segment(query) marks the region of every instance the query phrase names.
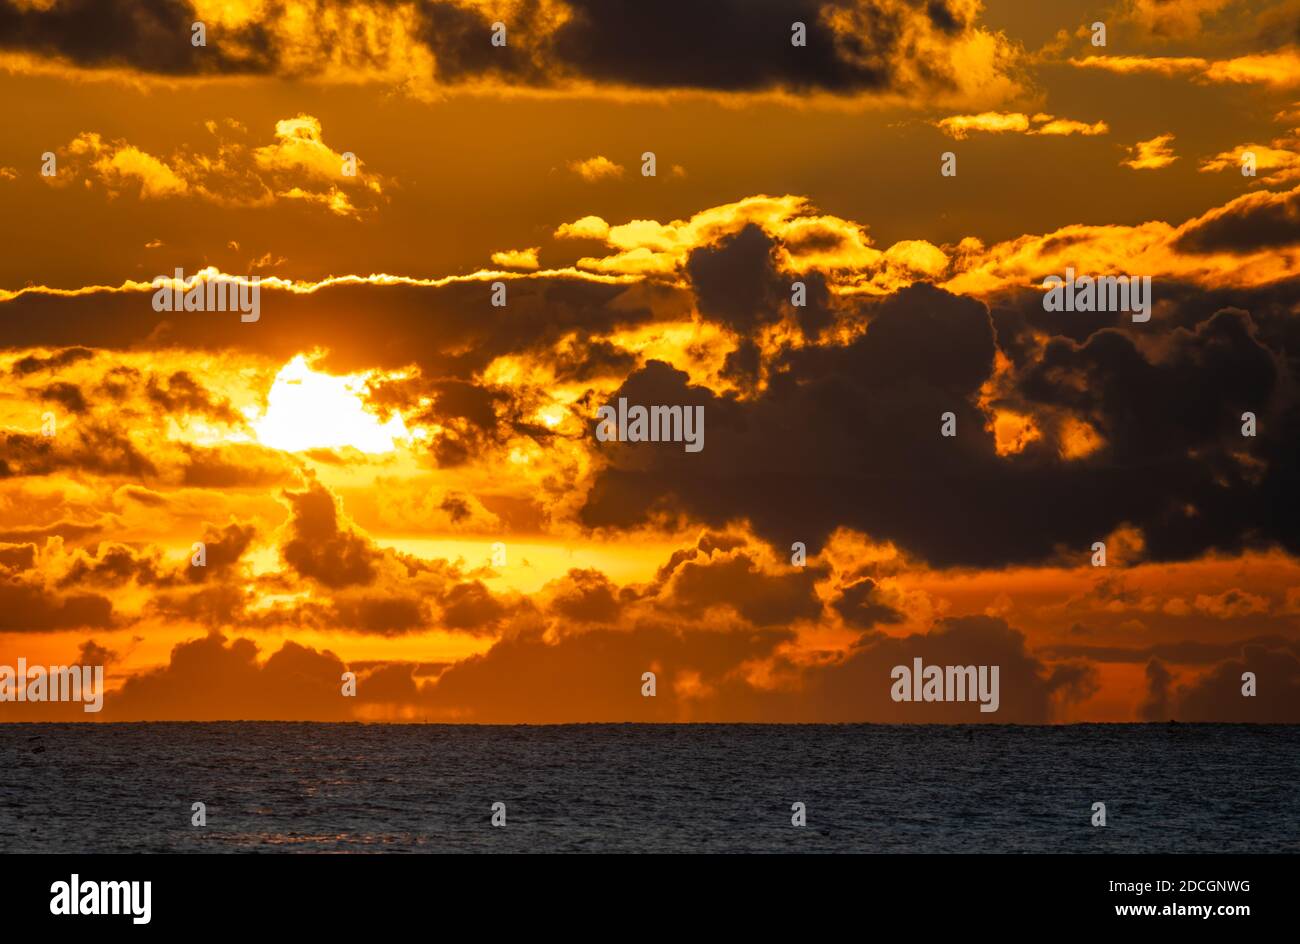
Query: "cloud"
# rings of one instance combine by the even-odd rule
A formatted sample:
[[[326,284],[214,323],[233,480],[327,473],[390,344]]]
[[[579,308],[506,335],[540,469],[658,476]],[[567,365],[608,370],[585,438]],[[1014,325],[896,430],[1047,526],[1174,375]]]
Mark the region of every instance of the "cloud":
[[[549,608],[564,619],[581,624],[612,624],[619,618],[624,606],[617,588],[606,575],[595,569],[575,569],[569,570],[562,579],[550,582],[544,590],[550,599]]]
[[[535,270],[539,268],[538,255],[541,247],[533,247],[528,249],[499,251],[492,254],[491,258],[492,264],[508,268],[513,268],[529,270]]]
[[[139,551],[129,546],[117,544],[101,544],[93,555],[80,550],[72,552],[66,571],[56,584],[60,589],[77,588],[88,586],[118,589],[133,581],[143,585],[159,585],[168,582],[158,555]]]
[[[1138,142],[1128,148],[1129,157],[1120,163],[1135,170],[1150,169],[1159,169],[1168,166],[1178,159],[1171,146],[1174,139],[1174,134],[1164,134],[1147,140]]]
[[[1177,250],[1197,253],[1225,252],[1240,255],[1262,250],[1277,249],[1300,241],[1300,187],[1284,192],[1261,192],[1244,195],[1189,222],[1180,228],[1172,244]]]
[[[684,560],[677,565],[661,594],[670,611],[697,618],[710,609],[719,607],[732,608],[743,618],[755,626],[785,626],[799,620],[816,620],[821,614],[822,606],[813,584],[825,574],[818,568],[792,568],[783,573],[766,573],[749,554],[739,550]]]
[[[257,533],[256,525],[232,521],[223,528],[209,526],[205,531],[202,540],[204,544],[204,566],[193,566],[191,561],[183,570],[187,580],[194,583],[224,578],[237,566],[250,548]]]
[[[5,543],[0,545],[0,567],[16,571],[30,569],[35,566],[35,545],[30,543],[18,544]]]
[[[503,316],[485,304],[485,279],[338,278],[318,284],[269,280],[263,291],[264,322],[256,333],[222,330],[209,319],[176,319],[170,338],[186,349],[234,351],[242,344],[273,361],[310,344],[331,349],[328,369],[401,372],[370,385],[369,404],[430,432],[412,448],[432,466],[474,476],[509,467],[508,513],[478,492],[449,502],[446,484],[420,502],[394,494],[379,502],[390,523],[413,513],[423,522],[482,533],[525,519],[547,529],[712,526],[745,521],[776,547],[801,539],[814,548],[841,527],[856,529],[935,566],[992,566],[1047,561],[1127,527],[1139,532],[1152,559],[1183,559],[1215,548],[1231,552],[1289,540],[1287,520],[1265,511],[1297,460],[1286,439],[1292,415],[1278,380],[1285,335],[1286,267],[1296,264],[1292,193],[1250,193],[1180,225],[1154,221],[1131,227],[1072,226],[985,247],[972,241],[942,248],[910,240],[877,249],[859,223],[819,212],[802,197],[754,196],[666,223],[644,219],[607,227],[605,241],[615,261],[636,249],[661,258],[666,275],[611,285],[543,272],[511,280],[511,309]],[[0,458],[11,475],[52,475],[75,468],[131,477],[140,486],[288,484],[299,461],[352,462],[334,455],[301,460],[253,443],[202,444],[120,434],[104,408],[82,393],[95,412],[52,442],[31,433],[5,433]],[[7,328],[19,344],[46,344],[33,363],[33,398],[64,376],[36,370],[73,338],[125,349],[157,335],[145,289],[63,293],[26,289],[10,298]],[[708,446],[700,456],[594,443],[589,422],[597,406],[622,396],[645,403],[698,404],[706,409]],[[1083,272],[1150,272],[1161,284],[1153,322],[1140,333],[1116,313],[1047,314],[1034,284],[1070,265]],[[312,487],[334,523],[313,541],[288,542],[298,575],[335,591],[371,586],[386,559],[338,516],[333,498]],[[170,370],[115,381],[169,416],[229,414],[221,397]],[[1261,436],[1243,445],[1238,428],[1247,409],[1261,417]],[[949,445],[935,432],[945,412],[956,414],[960,437]],[[1134,471],[1155,462],[1163,469],[1163,492]],[[316,519],[295,488],[297,527]],[[794,280],[806,283],[806,306],[790,303]],[[353,312],[369,311],[371,331],[356,333]],[[917,474],[918,464],[938,471],[940,488]],[[1213,402],[1168,391],[1218,391]],[[1038,501],[1068,510],[1047,516]],[[101,382],[77,377],[83,392]],[[384,339],[409,339],[398,351]]]
[[[1206,74],[1206,79],[1211,82],[1246,84],[1260,84],[1283,88],[1290,88],[1300,84],[1300,49],[1292,47],[1274,52],[1242,56],[1227,60],[1212,62]]]
[[[282,552],[286,562],[299,574],[334,589],[372,583],[376,576],[376,563],[381,554],[367,539],[350,528],[347,522],[341,519],[341,511],[335,498],[317,482],[309,482],[302,491],[283,491],[283,497],[292,511]]]
[[[113,606],[109,599],[97,594],[81,592],[62,594],[25,579],[12,578],[0,580],[0,632],[40,633],[79,628],[109,628],[114,626]]]
[[[625,170],[623,166],[613,162],[601,155],[598,155],[588,159],[570,162],[569,169],[588,182],[594,182],[622,177]]]
[[[446,670],[425,692],[423,702],[435,717],[487,723],[514,723],[526,718],[535,723],[572,723],[582,721],[663,721],[712,719],[731,714],[723,707],[692,716],[673,683],[686,675],[714,686],[745,660],[767,655],[788,635],[779,629],[756,633],[678,632],[662,627],[646,627],[629,632],[598,629],[565,637],[552,645],[535,632],[499,640],[485,655],[464,659]],[[642,674],[654,670],[660,678],[656,698],[641,696]]]
[[[306,4],[295,2],[226,8],[197,0],[146,10],[120,0],[105,4],[73,0],[48,9],[10,3],[0,6],[0,47],[7,69],[33,74],[119,78],[124,81],[163,83],[263,76],[337,84],[385,84],[430,101],[446,91],[659,97],[671,91],[735,95],[825,96],[923,104],[933,101],[994,101],[1020,92],[1020,46],[977,22],[983,5],[976,0],[939,0],[922,6],[902,0],[851,0],[827,5],[818,0],[788,0],[773,18],[754,18],[743,0],[722,0],[705,10],[680,0],[649,10],[588,0],[556,0],[512,7],[508,13],[441,0],[397,5],[380,2]],[[190,24],[202,19],[221,40],[200,48],[189,45]],[[492,25],[500,17],[508,27],[507,45],[491,45]],[[791,45],[790,23],[806,25],[807,46]],[[720,48],[711,39],[726,32],[730,42]]]
[[[1233,0],[1122,0],[1118,10],[1122,19],[1135,25],[1147,36],[1162,39],[1187,39],[1201,35],[1205,20],[1213,18],[1225,8],[1232,4]]]
[[[91,359],[94,355],[93,351],[83,347],[72,347],[58,352],[48,357],[43,357],[33,354],[20,358],[13,363],[11,370],[16,375],[21,376],[41,371],[49,371],[58,370],[80,361]]]
[[[1140,718],[1149,721],[1163,721],[1171,718],[1170,693],[1173,676],[1159,659],[1153,659],[1146,665],[1146,675],[1149,688],[1147,695],[1138,712]]]
[[[932,122],[945,134],[961,141],[976,132],[991,133],[1015,133],[1031,135],[1064,136],[1076,134],[1087,136],[1106,134],[1109,130],[1107,123],[1101,120],[1091,124],[1077,120],[1057,118],[1051,115],[1042,113],[1032,115],[1016,112],[990,112],[976,114],[954,115]]]
[[[1153,74],[1167,77],[1188,76],[1199,83],[1216,84],[1254,84],[1283,89],[1300,85],[1300,49],[1288,47],[1273,52],[1247,55],[1221,60],[1212,60],[1196,57],[1095,56],[1069,59],[1070,64],[1079,68],[1103,70],[1118,74]]]
[[[98,133],[88,132],[80,135],[67,146],[67,154],[90,159],[93,171],[113,196],[130,183],[138,184],[140,198],[151,199],[182,195],[188,190],[188,184],[165,162],[133,146],[124,143],[106,144]]]
[[[577,239],[593,239],[606,240],[610,229],[609,224],[599,217],[595,216],[586,216],[574,222],[563,224],[557,229],[554,235],[558,239],[572,238]]]
[[[220,206],[267,207],[279,200],[294,200],[319,205],[335,215],[357,218],[377,207],[385,197],[386,178],[367,171],[359,158],[350,162],[323,142],[321,122],[309,114],[276,121],[273,143],[252,149],[241,138],[247,131],[235,121],[207,123],[214,140],[207,150],[180,148],[165,158],[150,154],[123,140],[105,140],[99,132],[83,132],[61,150],[57,175],[41,179],[51,186],[65,186],[71,179],[98,182],[112,198],[130,192],[145,200],[194,197]]]
[[[1293,724],[1300,720],[1300,659],[1294,651],[1246,644],[1239,656],[1220,663],[1204,674],[1174,689],[1159,672],[1149,676],[1151,688],[1147,703],[1154,707],[1167,708],[1169,716],[1180,721],[1227,723]],[[1243,673],[1250,671],[1256,676],[1256,695],[1247,697],[1243,692]]]
[[[151,375],[147,383],[147,398],[169,413],[185,413],[203,415],[233,425],[242,423],[242,418],[232,407],[228,401],[217,400],[186,371],[175,371],[160,382],[158,375]]]
[[[1269,606],[1267,600],[1261,596],[1237,589],[1233,589],[1216,595],[1204,594],[1197,594],[1193,604],[1196,609],[1216,619],[1234,619],[1268,612]]]
[[[1245,166],[1244,159],[1247,154],[1252,155],[1258,182],[1276,185],[1300,179],[1300,128],[1274,139],[1267,145],[1248,143],[1202,160],[1199,168],[1201,172],[1219,172],[1230,171],[1240,173]]]
[[[1073,58],[1068,61],[1077,68],[1094,69],[1120,74],[1153,74],[1169,77],[1202,73],[1209,69],[1211,63],[1206,59],[1193,57],[1103,56],[1096,55],[1080,58]]]
[[[1283,423],[1252,451],[1265,465],[1241,462],[1240,414],[1252,404],[1263,414],[1276,402],[1278,365],[1250,315],[1225,309],[1190,328],[1173,328],[1158,347],[1144,350],[1130,333],[1099,325],[1081,341],[1053,337],[1015,372],[1014,389],[1030,413],[1059,410],[1086,419],[1104,445],[1083,458],[1068,458],[1054,428],[1013,455],[1001,452],[976,399],[994,377],[998,341],[1015,344],[1009,319],[995,333],[989,310],[975,301],[916,284],[869,306],[866,329],[847,343],[773,351],[765,365],[767,385],[744,397],[700,387],[666,363],[649,361],[605,401],[701,405],[707,418],[707,446],[700,454],[596,444],[603,460],[580,516],[590,526],[629,528],[665,513],[716,526],[742,517],[776,547],[800,540],[817,549],[838,526],[849,526],[937,566],[998,566],[1050,558],[1058,547],[1084,548],[1127,522],[1140,529],[1153,559],[1188,559],[1215,547],[1236,550],[1256,540],[1292,543],[1288,524],[1276,520],[1264,497],[1280,486],[1294,462]],[[952,411],[961,434],[947,441],[936,432],[943,413]],[[1153,461],[1165,470],[1155,479],[1134,472]],[[941,350],[930,341],[936,335],[948,339]],[[1239,497],[1223,505],[1225,488]]]
[[[1055,118],[1045,115],[1036,115],[1033,120],[1041,123],[1029,133],[1031,134],[1052,136],[1066,136],[1077,134],[1084,136],[1095,136],[1109,133],[1109,128],[1105,121],[1098,121],[1091,123],[1070,119]]]
[[[128,677],[120,690],[105,697],[103,719],[116,721],[173,720],[202,721],[233,720],[351,720],[352,703],[342,695],[344,664],[330,650],[320,651],[288,641],[264,662],[257,662],[258,645],[245,638],[230,640],[221,635],[212,635],[176,645],[166,666]]]
[[[1064,706],[1088,696],[1096,690],[1096,676],[1081,664],[1044,665],[1025,650],[1023,635],[1000,620],[973,617],[943,621],[928,632],[900,638],[871,636],[842,658],[820,665],[799,666],[776,654],[785,636],[777,630],[755,633],[701,632],[681,633],[650,625],[626,631],[593,630],[550,643],[528,634],[498,642],[488,653],[455,664],[419,691],[420,702],[435,717],[493,723],[601,721],[732,721],[742,718],[775,722],[888,723],[943,722],[1042,723],[1055,719]],[[996,713],[982,713],[970,702],[895,703],[890,697],[892,668],[920,657],[928,665],[999,665],[1001,705]],[[657,697],[643,698],[640,691],[644,671],[657,673]]]
[[[885,601],[880,585],[872,578],[864,578],[844,587],[838,598],[833,603],[834,607],[848,624],[860,629],[870,629],[882,624],[899,623],[903,618],[903,614]]]
[[[748,228],[760,230],[777,243],[775,265],[802,273],[816,268],[837,273],[841,290],[884,294],[919,279],[939,275],[949,264],[946,253],[924,240],[905,240],[883,250],[875,247],[862,226],[839,217],[818,213],[806,198],[789,194],[780,196],[757,195],[699,211],[687,219],[663,223],[642,218],[614,226],[590,216],[560,227],[556,237],[601,238],[614,252],[603,257],[589,256],[578,259],[578,268],[594,272],[654,278],[682,278],[691,259],[701,260],[722,241],[737,236]],[[747,245],[757,245],[752,231],[741,241]]]
[[[1278,251],[1298,241],[1286,219],[1286,209],[1295,201],[1300,190],[1247,194],[1177,225],[1153,220],[1135,226],[1071,224],[1047,234],[1022,236],[987,247],[975,240],[962,247],[953,275],[941,285],[954,292],[985,296],[1019,286],[1040,285],[1045,275],[1063,273],[1067,265],[1079,272],[1110,273],[1142,273],[1167,281],[1186,281],[1206,288],[1261,287],[1300,275],[1300,258],[1293,253]]]

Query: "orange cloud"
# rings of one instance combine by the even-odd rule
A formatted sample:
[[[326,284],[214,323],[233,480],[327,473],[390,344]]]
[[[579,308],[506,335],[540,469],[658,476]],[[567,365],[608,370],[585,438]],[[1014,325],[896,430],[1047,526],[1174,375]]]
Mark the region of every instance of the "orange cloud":
[[[1106,134],[1110,130],[1104,121],[1088,123],[1071,119],[1057,118],[1049,114],[1039,113],[1032,116],[1016,112],[985,112],[977,114],[951,116],[934,122],[935,126],[949,136],[959,140],[967,138],[972,132],[995,133],[1017,133],[1031,135],[1064,136],[1076,134],[1087,136]]]
[[[98,132],[83,132],[64,148],[57,175],[42,179],[57,187],[72,179],[97,180],[112,197],[131,190],[143,199],[196,197],[223,206],[266,207],[280,199],[297,200],[316,204],[337,215],[356,218],[363,214],[349,194],[365,197],[365,207],[372,210],[384,195],[384,178],[364,171],[364,165],[352,155],[335,152],[322,141],[320,121],[309,115],[277,121],[274,144],[251,149],[241,141],[218,137],[227,133],[246,134],[239,122],[208,122],[206,128],[217,138],[215,154],[181,149],[162,159],[124,141],[106,141]]]
[[[533,270],[539,269],[538,255],[541,247],[533,247],[528,249],[499,251],[492,254],[491,260],[494,265],[510,268]]]
[[[1271,140],[1269,145],[1249,143],[1202,160],[1199,168],[1201,172],[1214,172],[1235,171],[1240,173],[1245,166],[1246,154],[1252,155],[1258,182],[1274,184],[1289,182],[1300,178],[1300,128]]]
[[[619,178],[623,176],[625,170],[623,166],[613,162],[601,155],[598,155],[588,159],[570,162],[569,168],[583,179],[589,182]]]
[[[1164,134],[1148,140],[1138,142],[1128,148],[1129,157],[1120,163],[1135,170],[1148,169],[1158,169],[1168,166],[1178,159],[1171,146],[1174,139],[1174,134]]]
[[[1203,83],[1259,84],[1280,88],[1289,88],[1300,84],[1300,51],[1291,46],[1271,53],[1247,55],[1221,60],[1212,60],[1196,57],[1095,56],[1069,59],[1070,64],[1080,68],[1097,69],[1118,74],[1154,74],[1170,77],[1187,75]]]

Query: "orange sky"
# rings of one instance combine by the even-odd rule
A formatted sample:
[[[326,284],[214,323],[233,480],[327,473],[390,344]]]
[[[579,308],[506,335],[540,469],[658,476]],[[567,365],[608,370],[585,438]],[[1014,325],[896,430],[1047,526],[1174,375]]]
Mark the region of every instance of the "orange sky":
[[[106,664],[105,708],[0,702],[0,720],[261,718],[519,721],[1300,721],[1300,522],[1290,507],[1300,468],[1295,321],[1300,275],[1300,8],[1290,1],[1118,0],[1114,4],[880,0],[632,6],[565,0],[537,4],[197,2],[148,13],[127,2],[0,1],[0,205],[11,236],[0,259],[0,665]],[[892,703],[890,668],[912,660],[1002,665],[1002,709]],[[706,446],[598,441],[595,411],[618,400],[702,407]],[[1151,277],[1152,317],[1043,310],[1041,280],[1067,272]],[[154,280],[177,271],[215,281],[260,277],[259,313],[156,310]],[[1241,697],[1242,672],[1256,672],[1259,695]],[[657,673],[657,696],[641,696],[643,672]],[[805,24],[808,46],[791,46],[791,23]],[[958,435],[940,437],[940,415],[951,411]]]

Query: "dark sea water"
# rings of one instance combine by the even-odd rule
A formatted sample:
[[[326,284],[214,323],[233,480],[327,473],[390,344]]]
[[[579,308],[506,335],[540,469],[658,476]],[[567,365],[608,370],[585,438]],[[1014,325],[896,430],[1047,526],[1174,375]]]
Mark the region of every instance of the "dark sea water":
[[[397,852],[483,851],[862,852],[1300,852],[1300,726],[1094,725],[1051,727],[822,725],[622,725],[514,726],[193,723],[163,724],[0,725],[0,852]],[[807,827],[791,827],[791,803],[807,804]],[[191,827],[191,803],[206,803],[207,827]],[[489,825],[495,801],[506,802],[506,827]],[[1107,827],[1091,826],[1091,806],[1106,803]]]

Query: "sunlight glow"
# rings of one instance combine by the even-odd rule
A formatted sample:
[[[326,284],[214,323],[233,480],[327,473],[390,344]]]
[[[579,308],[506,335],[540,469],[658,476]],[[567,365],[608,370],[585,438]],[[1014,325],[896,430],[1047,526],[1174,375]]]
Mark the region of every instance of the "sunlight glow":
[[[262,445],[293,452],[319,448],[351,447],[366,453],[377,454],[395,451],[398,441],[412,438],[401,416],[396,414],[382,424],[376,415],[365,410],[364,405],[371,374],[336,376],[315,371],[304,355],[297,355],[279,371],[268,395],[266,412],[261,417],[250,417],[250,424]]]

